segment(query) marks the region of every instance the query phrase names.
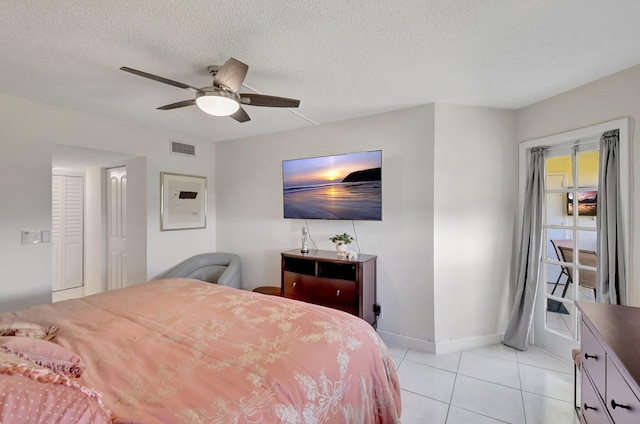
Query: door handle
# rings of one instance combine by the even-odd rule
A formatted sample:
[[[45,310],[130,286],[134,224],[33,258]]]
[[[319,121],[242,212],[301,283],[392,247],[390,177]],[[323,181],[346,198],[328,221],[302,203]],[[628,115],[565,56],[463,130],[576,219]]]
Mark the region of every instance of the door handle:
[[[616,409],[618,407],[624,409],[631,409],[631,407],[623,404],[616,403],[614,399],[611,400],[611,405],[613,409]]]

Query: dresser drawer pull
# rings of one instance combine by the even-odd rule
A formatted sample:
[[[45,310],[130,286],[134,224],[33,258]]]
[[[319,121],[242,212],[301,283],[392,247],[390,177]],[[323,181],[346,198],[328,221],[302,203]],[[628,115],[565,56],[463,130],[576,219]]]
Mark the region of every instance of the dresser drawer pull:
[[[337,296],[341,295],[340,294],[340,290],[337,290],[336,295]]]
[[[588,405],[585,403],[584,402],[583,409],[586,411],[591,409],[592,410],[597,411],[597,408],[596,407],[592,407]]]
[[[292,287],[295,288],[297,284],[296,282],[293,282]]]
[[[596,359],[597,361],[598,357],[597,355],[590,355],[587,353],[585,353],[585,359]]]
[[[611,400],[611,405],[613,409],[616,409],[618,407],[624,409],[630,410],[631,408],[630,406],[617,403],[616,403],[614,399]]]

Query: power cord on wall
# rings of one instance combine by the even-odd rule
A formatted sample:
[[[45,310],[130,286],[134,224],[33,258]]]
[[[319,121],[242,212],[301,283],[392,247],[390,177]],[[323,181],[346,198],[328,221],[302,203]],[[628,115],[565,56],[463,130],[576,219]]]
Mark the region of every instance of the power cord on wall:
[[[352,219],[352,224],[354,235],[354,237],[358,251],[358,255],[360,255],[360,248],[359,246],[357,234],[355,225],[355,221],[353,220]]]

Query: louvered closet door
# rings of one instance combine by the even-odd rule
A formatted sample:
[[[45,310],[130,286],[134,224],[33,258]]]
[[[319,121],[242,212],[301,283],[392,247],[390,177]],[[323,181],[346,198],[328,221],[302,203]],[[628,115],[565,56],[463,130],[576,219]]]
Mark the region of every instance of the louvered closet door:
[[[84,178],[77,176],[52,175],[52,268],[53,272],[52,281],[52,287],[54,291],[79,287],[83,285],[84,219]]]

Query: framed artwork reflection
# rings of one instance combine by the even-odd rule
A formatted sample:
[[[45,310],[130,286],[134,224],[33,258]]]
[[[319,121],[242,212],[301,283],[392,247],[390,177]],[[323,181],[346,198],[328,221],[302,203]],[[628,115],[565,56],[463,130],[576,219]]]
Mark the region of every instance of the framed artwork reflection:
[[[578,204],[578,216],[597,216],[597,191],[583,191],[577,192]],[[573,193],[569,192],[567,195],[567,215],[572,216],[573,214]]]
[[[207,181],[206,177],[161,172],[160,176],[161,184],[161,200],[160,211],[161,231],[206,228]]]

